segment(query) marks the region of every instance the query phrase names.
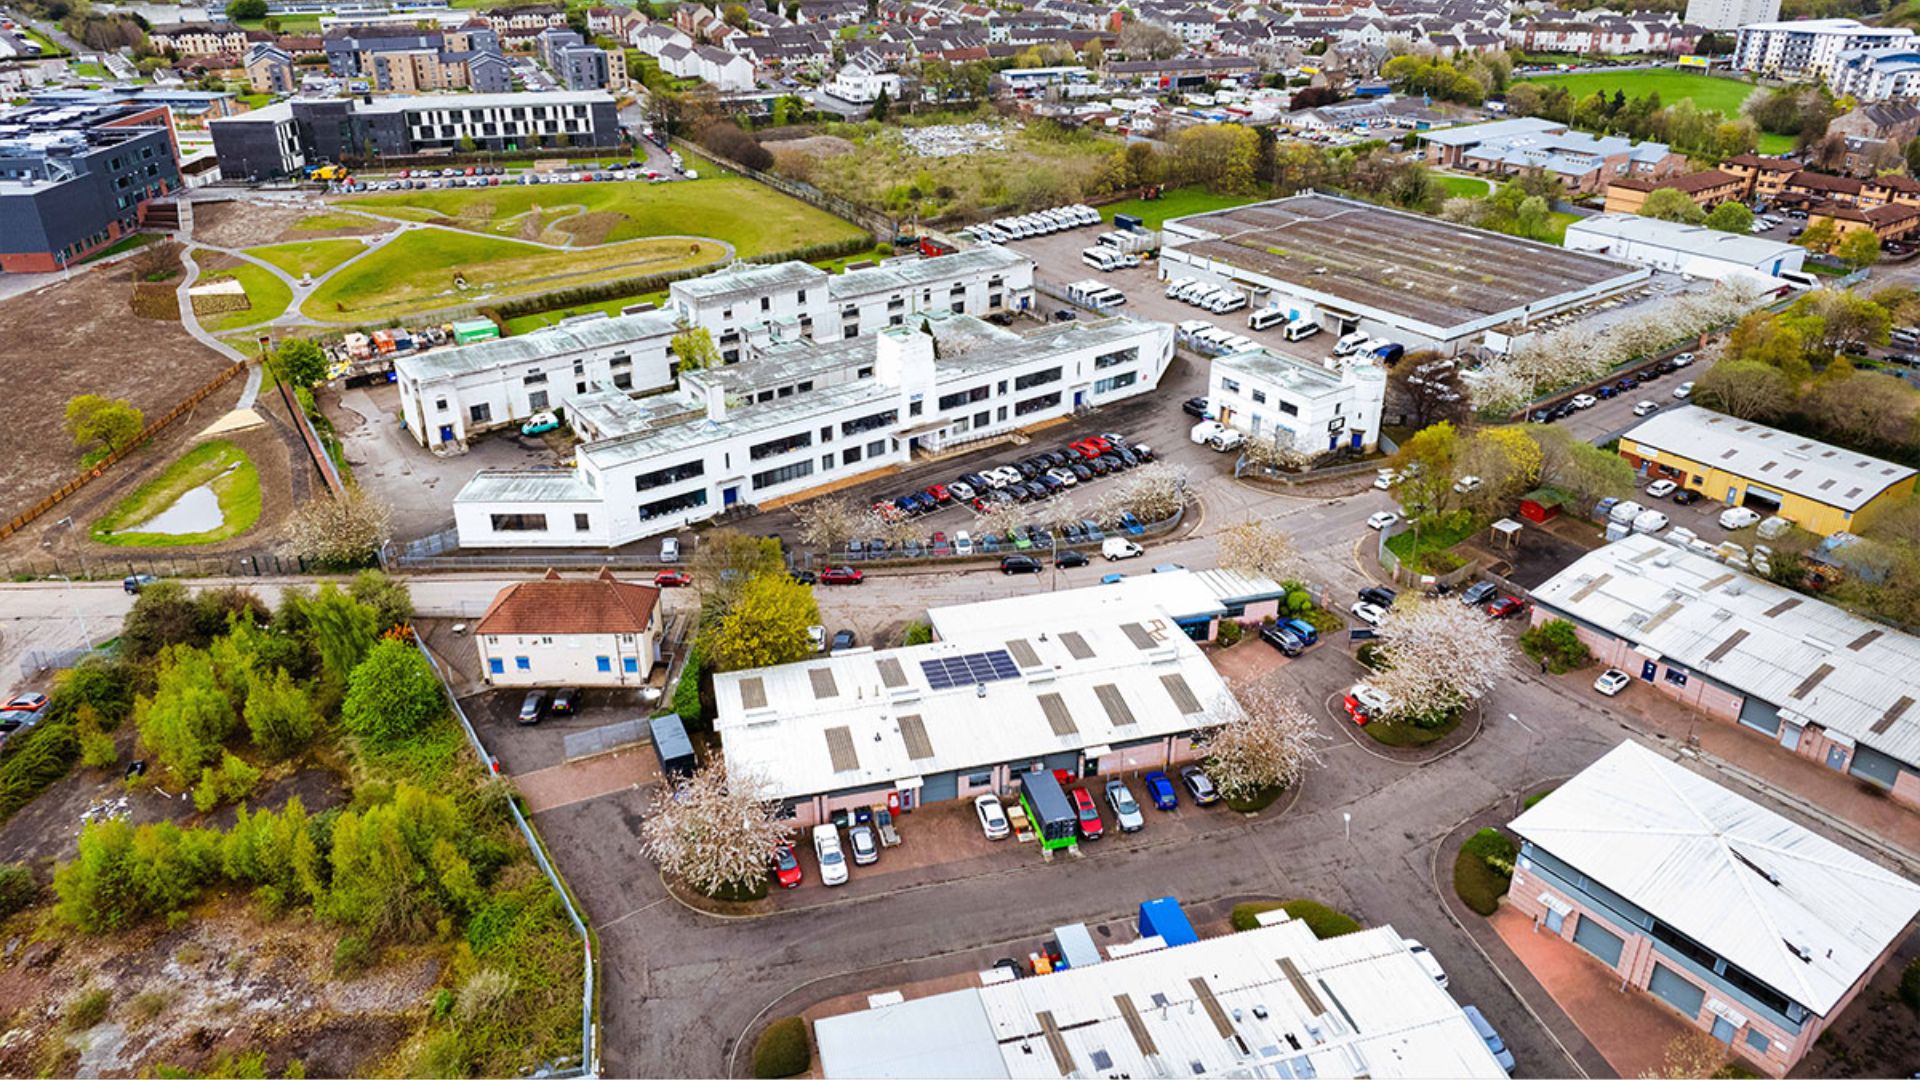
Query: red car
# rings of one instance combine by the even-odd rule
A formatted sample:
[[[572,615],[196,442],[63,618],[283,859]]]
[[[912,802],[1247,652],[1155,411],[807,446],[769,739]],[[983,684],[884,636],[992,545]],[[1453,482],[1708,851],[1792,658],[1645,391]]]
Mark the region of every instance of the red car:
[[[1526,602],[1519,598],[1509,595],[1487,604],[1485,610],[1488,615],[1495,619],[1501,619],[1519,614],[1526,609]]]
[[[975,497],[969,504],[972,509],[977,512],[984,513],[988,511],[992,505],[984,497]]]
[[[37,693],[30,693],[17,696],[0,707],[0,711],[13,711],[40,712],[48,703],[48,698],[45,694]]]
[[[847,567],[829,567],[820,572],[817,580],[822,584],[844,584],[855,585],[860,583],[863,579],[863,572],[857,568]]]
[[[1089,460],[1099,457],[1101,452],[1086,440],[1069,444],[1067,449],[1084,459]]]
[[[1078,819],[1079,830],[1083,839],[1090,841],[1100,839],[1103,834],[1103,824],[1093,797],[1082,787],[1074,787],[1070,793]]]
[[[952,494],[945,485],[936,483],[925,489],[925,494],[939,504],[946,504],[952,501]]]
[[[796,888],[802,883],[803,877],[802,869],[795,855],[791,842],[783,842],[776,847],[771,860],[774,875],[778,884],[785,888]]]
[[[678,570],[663,570],[655,574],[654,583],[658,588],[668,588],[688,586],[692,584],[692,578],[686,572]]]

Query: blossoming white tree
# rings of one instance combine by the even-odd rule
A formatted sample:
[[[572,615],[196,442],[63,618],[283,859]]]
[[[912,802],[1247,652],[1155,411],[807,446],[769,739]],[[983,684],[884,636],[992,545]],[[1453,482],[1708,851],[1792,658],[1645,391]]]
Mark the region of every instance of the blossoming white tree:
[[[1303,576],[1304,561],[1289,535],[1268,521],[1250,518],[1223,531],[1218,538],[1218,563],[1222,568],[1244,571],[1269,577],[1279,581],[1296,580]]]
[[[1315,743],[1319,739],[1313,719],[1303,708],[1271,686],[1261,686],[1246,694],[1242,702],[1219,698],[1210,704],[1210,715],[1225,717],[1225,722],[1208,730],[1201,740],[1201,750],[1207,757],[1208,774],[1224,798],[1235,801],[1265,790],[1288,787],[1300,780],[1308,766],[1320,763]]]
[[[1444,599],[1402,601],[1390,608],[1379,629],[1382,644],[1377,652],[1384,668],[1370,680],[1392,700],[1386,719],[1401,720],[1443,716],[1481,701],[1511,669],[1514,649],[1498,624],[1475,608]]]
[[[779,817],[780,803],[769,796],[766,784],[759,778],[729,778],[723,764],[713,762],[658,790],[641,826],[641,848],[664,872],[711,896],[730,890],[747,890],[768,872],[768,861],[776,846],[790,834],[792,826]]]

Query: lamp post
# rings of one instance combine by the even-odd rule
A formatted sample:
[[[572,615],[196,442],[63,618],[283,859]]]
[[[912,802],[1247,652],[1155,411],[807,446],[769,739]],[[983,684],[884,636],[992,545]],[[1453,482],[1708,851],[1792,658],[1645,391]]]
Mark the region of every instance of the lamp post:
[[[91,649],[91,634],[83,612],[80,606],[76,601],[72,588],[71,578],[66,575],[55,574],[49,576],[62,581],[69,608],[73,613],[81,632],[83,644],[86,648]]]
[[[1538,732],[1529,725],[1519,719],[1516,713],[1507,713],[1508,719],[1528,732],[1529,736],[1523,758],[1523,767],[1522,772],[1523,780],[1530,772],[1531,755],[1538,738]]]

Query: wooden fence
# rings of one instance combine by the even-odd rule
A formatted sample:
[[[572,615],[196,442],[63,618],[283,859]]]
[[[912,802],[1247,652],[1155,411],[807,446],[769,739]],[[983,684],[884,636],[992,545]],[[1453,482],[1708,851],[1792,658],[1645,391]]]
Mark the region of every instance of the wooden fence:
[[[133,439],[123,446],[110,452],[105,458],[0,526],[0,540],[13,535],[69,498],[103,475],[112,466],[136,448],[155,437],[221,387],[247,370],[248,365],[244,362],[231,364],[217,376],[175,405],[159,419],[150,423]]]

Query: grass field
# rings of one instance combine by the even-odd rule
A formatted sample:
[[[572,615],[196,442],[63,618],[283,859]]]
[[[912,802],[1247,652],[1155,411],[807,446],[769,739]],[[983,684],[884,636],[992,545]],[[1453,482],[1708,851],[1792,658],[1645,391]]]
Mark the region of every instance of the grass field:
[[[1752,83],[1666,69],[1645,69],[1613,72],[1592,72],[1536,77],[1517,81],[1563,86],[1577,99],[1599,92],[1609,96],[1620,90],[1630,99],[1657,92],[1664,106],[1689,97],[1701,109],[1720,113],[1730,118],[1738,118],[1742,103],[1759,88]],[[1758,152],[1766,154],[1777,154],[1793,149],[1793,137],[1762,132],[1759,139]]]
[[[381,223],[351,213],[322,213],[300,218],[293,227],[293,231],[316,232],[350,229],[383,228]]]
[[[1492,190],[1490,183],[1483,178],[1445,174],[1437,174],[1436,178],[1448,197],[1457,197],[1478,198],[1490,194]]]
[[[414,230],[342,269],[321,286],[302,308],[305,314],[321,321],[340,323],[376,322],[434,308],[482,302],[620,278],[662,273],[720,261],[722,250],[709,242],[695,246],[679,240],[639,240],[578,250],[551,250],[528,244],[447,230]],[[466,289],[455,288],[454,274],[465,275]]]
[[[728,177],[666,184],[623,182],[556,185],[515,185],[481,189],[453,189],[370,195],[345,200],[347,205],[410,220],[436,220],[488,235],[589,246],[662,236],[705,236],[732,244],[742,258],[853,238],[861,233],[857,227],[748,179]]]
[[[203,277],[201,281],[211,281],[226,277],[238,279],[252,304],[249,309],[227,313],[201,322],[209,332],[217,333],[270,321],[284,313],[292,300],[292,292],[285,282],[265,268],[251,263],[242,263],[234,268]]]
[[[630,296],[553,311],[535,313],[506,320],[506,330],[509,336],[524,334],[559,322],[566,318],[590,313],[603,312],[611,316],[617,316],[624,307],[643,302],[652,302],[658,305],[663,305],[667,296],[667,292],[661,291],[634,296]]]
[[[1159,230],[1166,219],[1226,209],[1256,201],[1256,197],[1215,194],[1204,189],[1191,187],[1167,190],[1161,198],[1153,200],[1130,200],[1109,204],[1099,208],[1103,221],[1110,223],[1116,213],[1141,217],[1144,227],[1151,230]]]
[[[326,239],[265,246],[248,249],[248,254],[268,262],[297,277],[302,274],[311,274],[316,277],[366,250],[366,245],[354,239]]]
[[[156,477],[141,486],[93,524],[92,537],[102,543],[124,546],[167,547],[212,543],[238,535],[255,525],[261,511],[262,498],[256,469],[245,453],[231,442],[217,440],[198,445]],[[218,528],[199,533],[186,534],[139,532],[139,526],[158,516],[190,490],[210,483],[223,518]]]

